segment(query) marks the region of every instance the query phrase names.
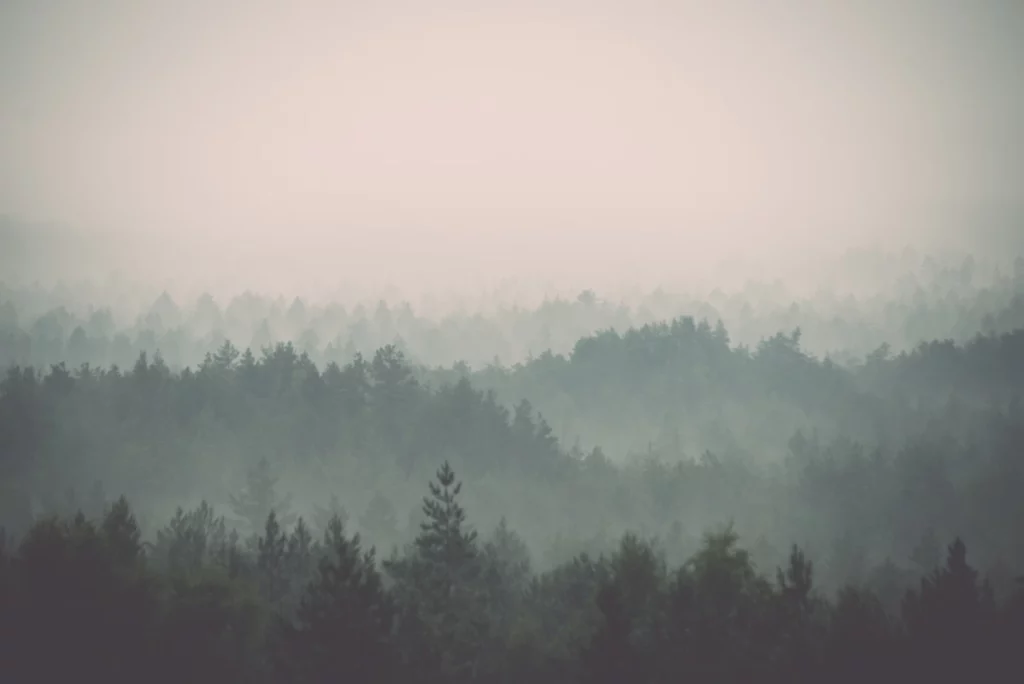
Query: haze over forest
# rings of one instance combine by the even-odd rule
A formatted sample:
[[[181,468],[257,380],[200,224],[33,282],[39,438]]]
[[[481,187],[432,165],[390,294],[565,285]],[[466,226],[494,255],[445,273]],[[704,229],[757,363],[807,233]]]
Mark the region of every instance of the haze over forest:
[[[296,2],[52,3],[11,0],[0,5],[0,628],[0,661],[16,681],[373,682],[959,681],[1019,681],[1016,637],[1024,632],[1024,30],[1024,4],[1010,0],[672,3],[649,0]]]

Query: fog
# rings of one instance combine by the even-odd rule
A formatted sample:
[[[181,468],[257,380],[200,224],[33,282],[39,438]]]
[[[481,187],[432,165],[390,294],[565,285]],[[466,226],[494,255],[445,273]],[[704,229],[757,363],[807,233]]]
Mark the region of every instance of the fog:
[[[829,2],[489,1],[60,3],[11,0],[0,5],[0,635],[0,661],[11,681],[311,683],[343,680],[421,684],[1016,681],[1024,622],[1024,116],[1024,3],[988,1]]]
[[[778,272],[838,248],[960,243],[1019,219],[1024,86],[1018,77],[1024,10],[1015,2],[793,3],[524,2],[506,3],[319,2],[39,3],[14,0],[0,10],[0,207],[8,216],[70,228],[113,257],[97,264],[181,279],[184,274],[285,291],[338,277],[447,291],[511,276],[599,288],[623,282],[707,281],[726,259],[768,264]]]

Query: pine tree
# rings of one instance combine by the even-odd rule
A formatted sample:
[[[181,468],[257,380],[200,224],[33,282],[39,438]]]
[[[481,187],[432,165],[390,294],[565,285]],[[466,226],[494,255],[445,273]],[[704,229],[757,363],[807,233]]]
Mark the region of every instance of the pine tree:
[[[171,521],[162,529],[157,532],[156,542],[153,546],[153,556],[165,567],[175,574],[188,574],[197,572],[211,559],[220,560],[226,567],[233,534],[237,540],[237,532],[228,533],[226,523],[223,516],[216,516],[213,509],[205,500],[195,509],[186,513],[180,506]]]
[[[225,340],[221,346],[217,350],[212,358],[212,362],[216,368],[224,370],[230,370],[234,365],[240,356],[240,352],[229,340]]]
[[[775,632],[770,621],[771,585],[757,574],[747,551],[738,547],[738,537],[731,524],[722,531],[705,535],[702,547],[681,570],[672,591],[673,617],[677,632],[689,635],[687,647],[692,661],[686,665],[708,681],[752,681],[764,671]]]
[[[522,624],[525,616],[526,599],[532,577],[530,554],[521,537],[509,527],[503,516],[501,521],[488,541],[484,544],[481,554],[481,572],[480,583],[486,602],[486,619],[491,637],[489,649],[482,655],[481,667],[488,673],[496,672],[505,673],[505,681],[516,681],[518,677],[513,674],[516,666],[515,641],[523,636],[515,634],[516,624]]]
[[[786,570],[777,569],[777,636],[782,640],[781,659],[780,665],[783,676],[791,681],[804,681],[814,676],[815,657],[820,640],[824,635],[825,625],[821,619],[823,615],[822,604],[813,594],[813,564],[797,546],[793,545]]]
[[[328,523],[323,540],[324,553],[314,578],[300,599],[294,624],[279,624],[284,649],[276,665],[282,680],[301,682],[351,681],[356,682],[395,682],[399,663],[390,641],[396,616],[395,609],[376,569],[373,549],[363,552],[358,534],[350,538],[346,537],[342,520],[335,515]]]
[[[319,544],[313,540],[309,528],[301,516],[287,541],[286,558],[286,574],[289,580],[290,590],[284,611],[290,615],[297,601],[296,593],[304,590],[313,577],[315,569],[315,560],[319,552]]]
[[[639,660],[631,642],[632,623],[625,607],[621,589],[616,583],[612,582],[602,586],[597,594],[596,603],[602,617],[602,622],[582,656],[582,681],[586,684],[618,684],[622,682],[634,681],[638,672]]]
[[[127,505],[117,505],[98,526],[79,513],[73,520],[45,519],[33,526],[18,548],[17,561],[12,568],[17,592],[7,607],[17,628],[3,634],[11,657],[3,662],[4,673],[9,681],[67,681],[75,678],[116,683],[146,679],[152,635],[157,615],[157,598],[141,564],[137,530]],[[41,653],[50,653],[55,657],[39,658]]]
[[[810,611],[811,591],[813,587],[813,563],[807,559],[802,550],[797,546],[793,544],[788,565],[784,572],[780,567],[776,573],[778,590],[784,602],[791,610],[801,614]]]
[[[275,511],[270,511],[265,524],[264,534],[257,539],[257,553],[256,566],[261,589],[264,595],[272,605],[279,607],[288,592],[289,583],[287,550],[288,538],[279,525]]]
[[[609,578],[603,583],[596,596],[596,604],[603,619],[583,658],[584,675],[586,680],[598,682],[617,682],[624,678],[644,681],[654,663],[653,652],[657,642],[665,596],[662,590],[665,585],[665,571],[663,561],[653,545],[633,534],[625,534],[621,540],[618,548],[608,561]]]
[[[492,536],[485,544],[482,553],[492,608],[498,611],[497,620],[501,621],[510,617],[512,611],[526,592],[532,575],[531,560],[528,548],[520,536],[508,526],[506,519],[502,517]]]
[[[279,498],[276,492],[277,477],[272,474],[267,458],[261,458],[259,462],[247,472],[246,485],[240,495],[231,495],[230,499],[233,512],[254,531],[261,529],[272,510],[279,524],[286,527],[294,522],[295,517],[290,511],[290,497]]]
[[[328,526],[331,520],[335,517],[339,518],[344,526],[348,524],[348,512],[340,502],[336,494],[331,494],[330,501],[327,507],[316,505],[314,509],[313,520],[314,531],[321,536],[327,532]]]
[[[430,496],[424,498],[423,511],[426,518],[409,552],[403,557],[395,557],[384,565],[395,581],[396,597],[413,612],[415,622],[421,626],[434,651],[441,658],[441,667],[445,677],[456,680],[473,677],[477,673],[482,646],[486,641],[486,599],[480,583],[480,562],[475,530],[467,529],[465,511],[456,499],[462,488],[450,466],[446,461],[437,472],[437,481],[429,484]]]
[[[443,594],[450,594],[459,579],[466,579],[474,569],[473,565],[477,555],[476,541],[477,535],[476,530],[464,529],[467,514],[457,500],[463,483],[456,481],[454,472],[446,460],[442,467],[437,473],[437,482],[429,482],[430,497],[424,497],[423,512],[427,519],[421,525],[421,531],[414,542],[421,558],[433,566]]]
[[[103,519],[101,525],[101,531],[112,559],[116,564],[122,567],[132,567],[140,560],[142,555],[141,534],[135,517],[132,513],[125,497],[121,496],[111,507]]]
[[[935,676],[950,676],[967,677],[970,672],[984,671],[993,664],[988,656],[991,645],[991,632],[995,619],[994,597],[988,583],[978,583],[978,572],[966,562],[966,545],[958,538],[949,546],[946,563],[921,580],[919,591],[909,590],[904,600],[903,615],[914,655],[924,666],[933,667]]]

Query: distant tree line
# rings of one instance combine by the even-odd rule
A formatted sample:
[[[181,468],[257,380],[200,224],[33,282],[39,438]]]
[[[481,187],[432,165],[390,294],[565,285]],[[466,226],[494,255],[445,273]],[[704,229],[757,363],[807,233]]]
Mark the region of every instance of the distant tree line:
[[[909,350],[925,341],[947,338],[962,344],[978,333],[995,336],[1024,326],[1024,259],[1006,273],[968,257],[959,262],[943,263],[928,259],[893,265],[877,255],[868,260],[852,254],[844,263],[859,297],[837,282],[811,296],[798,296],[780,282],[751,282],[740,291],[679,294],[659,290],[625,298],[605,298],[588,289],[573,296],[554,296],[529,307],[503,303],[499,292],[480,295],[480,306],[435,312],[426,307],[416,310],[406,301],[372,300],[346,307],[337,302],[317,304],[299,298],[269,297],[246,292],[220,303],[207,293],[190,302],[157,293],[143,305],[121,291],[83,287],[14,287],[0,282],[0,367],[15,365],[45,367],[56,363],[130,366],[142,351],[151,356],[159,351],[172,370],[198,366],[206,352],[229,340],[256,350],[289,340],[319,366],[351,362],[357,352],[367,357],[383,345],[396,344],[419,366],[448,366],[461,360],[479,369],[499,359],[514,364],[532,355],[569,353],[578,339],[609,328],[622,331],[686,315],[727,323],[734,342],[751,346],[781,330],[802,329],[804,349],[843,363],[862,359],[885,341],[897,352]]]
[[[762,459],[784,455],[786,441],[797,429],[816,429],[824,438],[847,437],[868,444],[900,444],[913,435],[933,430],[936,417],[950,411],[969,423],[994,406],[1005,407],[1024,389],[1024,327],[998,335],[976,335],[961,345],[945,339],[925,342],[897,355],[884,343],[859,363],[843,364],[809,355],[803,348],[800,328],[761,340],[755,347],[733,346],[725,326],[683,317],[620,332],[609,330],[580,338],[569,355],[546,353],[511,367],[492,366],[473,373],[457,367],[425,375],[435,385],[467,375],[478,388],[494,390],[502,400],[526,397],[546,416],[563,444],[581,440],[583,449],[600,446],[611,454],[645,450],[650,441],[666,449],[680,445],[690,452],[736,453]]]

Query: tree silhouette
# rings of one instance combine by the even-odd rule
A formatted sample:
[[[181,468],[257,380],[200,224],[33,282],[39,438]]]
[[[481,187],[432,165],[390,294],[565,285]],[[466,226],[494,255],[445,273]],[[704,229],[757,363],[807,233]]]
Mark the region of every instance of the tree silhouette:
[[[621,591],[616,583],[610,583],[601,587],[595,599],[602,621],[590,643],[581,655],[582,682],[596,684],[616,684],[627,681],[633,681],[640,670],[640,661],[630,641],[632,625],[624,605]]]
[[[348,513],[336,494],[331,494],[330,500],[327,507],[323,507],[319,505],[315,506],[313,517],[313,527],[315,532],[321,536],[327,532],[328,525],[333,518],[337,517],[345,526],[348,522]]]
[[[446,676],[458,679],[475,676],[480,666],[478,658],[481,646],[486,640],[486,599],[479,582],[481,565],[476,542],[476,531],[467,528],[465,511],[457,500],[462,487],[450,465],[446,461],[436,473],[436,482],[429,482],[430,495],[422,500],[425,519],[408,555],[403,558],[389,560],[384,566],[396,582],[396,594],[399,600],[411,608],[441,660],[441,667]]]
[[[289,590],[288,557],[288,537],[279,525],[275,512],[271,510],[266,520],[263,534],[257,540],[256,568],[262,592],[272,606],[279,609]]]
[[[328,523],[323,540],[324,553],[315,576],[302,596],[297,609],[294,624],[282,623],[279,627],[283,636],[284,657],[278,661],[279,674],[297,682],[356,681],[395,681],[400,665],[390,641],[395,626],[396,612],[376,569],[373,549],[363,552],[358,534],[347,538],[341,518],[334,516]]]
[[[908,590],[903,607],[903,618],[914,650],[919,657],[923,672],[938,677],[964,677],[975,671],[995,674],[991,657],[992,632],[995,616],[994,598],[988,583],[978,583],[978,572],[966,562],[966,545],[958,538],[948,548],[946,564],[921,579],[919,590]]]
[[[246,484],[240,494],[230,496],[231,507],[236,516],[253,531],[261,529],[271,513],[275,512],[275,517],[279,525],[287,527],[294,523],[295,517],[290,511],[290,497],[279,498],[276,491],[277,478],[273,474],[265,456],[247,471]]]

